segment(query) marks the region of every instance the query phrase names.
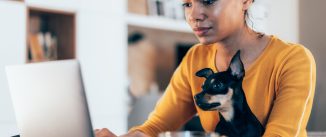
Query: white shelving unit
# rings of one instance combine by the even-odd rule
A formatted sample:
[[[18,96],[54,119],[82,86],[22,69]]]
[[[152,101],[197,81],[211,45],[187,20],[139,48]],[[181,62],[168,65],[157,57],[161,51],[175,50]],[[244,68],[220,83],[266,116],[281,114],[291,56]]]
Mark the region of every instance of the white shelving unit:
[[[29,7],[41,8],[51,10],[58,10],[68,12],[77,12],[80,6],[80,4],[79,0],[45,0],[24,0],[25,4]]]
[[[176,20],[158,16],[148,16],[140,15],[129,13],[127,17],[127,21],[128,25],[142,27],[150,29],[156,29],[170,31],[185,33],[192,33],[192,31],[188,24],[183,20]]]
[[[16,124],[14,112],[11,101],[4,66],[18,64],[25,64],[27,59],[27,42],[28,18],[30,14],[28,9],[32,8],[36,10],[47,11],[58,11],[58,14],[65,13],[71,13],[75,15],[74,37],[75,41],[75,46],[74,50],[75,58],[79,60],[81,64],[84,84],[88,101],[92,122],[94,128],[108,128],[118,135],[127,132],[127,111],[128,113],[127,99],[128,95],[126,91],[127,85],[127,61],[126,63],[127,53],[126,51],[127,47],[127,31],[125,17],[121,16],[125,14],[124,10],[126,6],[125,1],[107,0],[48,0],[0,0],[0,37],[0,92],[0,136],[11,136],[19,133]],[[111,8],[113,4],[118,6],[115,8]],[[63,28],[59,26],[59,29],[70,29],[68,28]]]

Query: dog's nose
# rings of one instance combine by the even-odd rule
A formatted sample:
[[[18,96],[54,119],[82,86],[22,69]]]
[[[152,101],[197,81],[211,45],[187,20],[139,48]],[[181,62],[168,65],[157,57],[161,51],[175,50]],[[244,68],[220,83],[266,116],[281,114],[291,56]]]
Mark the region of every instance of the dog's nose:
[[[200,93],[194,96],[195,101],[196,100],[200,100],[203,96],[203,95],[204,94]]]
[[[194,99],[197,100],[200,98],[198,94],[194,96]]]

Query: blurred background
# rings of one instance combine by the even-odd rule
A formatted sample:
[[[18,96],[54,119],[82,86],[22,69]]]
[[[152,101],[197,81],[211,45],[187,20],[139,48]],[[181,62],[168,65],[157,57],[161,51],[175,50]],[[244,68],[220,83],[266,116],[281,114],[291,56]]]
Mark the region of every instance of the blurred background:
[[[0,0],[0,136],[5,137],[19,133],[15,120],[15,115],[11,100],[5,73],[5,66],[9,65],[69,59],[77,59],[81,62],[82,72],[92,120],[94,128],[106,127],[118,134],[124,133],[131,127],[142,123],[153,108],[165,89],[173,72],[189,48],[198,42],[184,18],[180,0]],[[326,79],[326,62],[322,60],[326,58],[326,50],[325,43],[326,35],[325,0],[256,0],[249,12],[250,16],[250,26],[256,30],[268,34],[273,34],[284,40],[305,45],[314,55],[317,65],[317,83],[313,109],[308,126],[308,131],[326,131],[326,111],[325,107],[326,103],[325,83]],[[197,128],[198,119],[192,119],[195,124],[185,125],[184,129]]]

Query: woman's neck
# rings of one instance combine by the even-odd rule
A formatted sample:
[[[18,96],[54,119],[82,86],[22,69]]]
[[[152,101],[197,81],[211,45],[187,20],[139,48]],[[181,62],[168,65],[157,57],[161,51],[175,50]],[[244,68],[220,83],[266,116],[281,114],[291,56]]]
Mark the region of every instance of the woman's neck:
[[[245,69],[256,59],[267,45],[269,38],[268,36],[259,38],[258,37],[257,33],[252,30],[248,28],[243,28],[229,37],[228,37],[217,43],[218,49],[216,56],[216,62],[217,66],[216,66],[219,70],[223,70],[228,67],[230,61],[234,54],[239,50],[241,51],[241,58],[244,64]]]

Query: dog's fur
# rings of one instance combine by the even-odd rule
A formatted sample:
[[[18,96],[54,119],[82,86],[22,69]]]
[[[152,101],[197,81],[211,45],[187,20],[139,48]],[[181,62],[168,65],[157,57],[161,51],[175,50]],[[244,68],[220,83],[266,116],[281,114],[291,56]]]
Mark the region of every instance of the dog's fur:
[[[233,57],[227,70],[227,71],[215,73],[209,68],[202,69],[196,73],[196,76],[206,78],[206,79],[202,87],[202,91],[194,97],[197,105],[203,110],[208,111],[218,111],[220,117],[220,121],[216,127],[215,131],[222,135],[225,135],[229,137],[258,137],[263,135],[264,131],[264,127],[255,116],[248,105],[246,99],[245,94],[242,88],[242,83],[245,73],[243,64],[240,58],[240,51],[238,51]]]

